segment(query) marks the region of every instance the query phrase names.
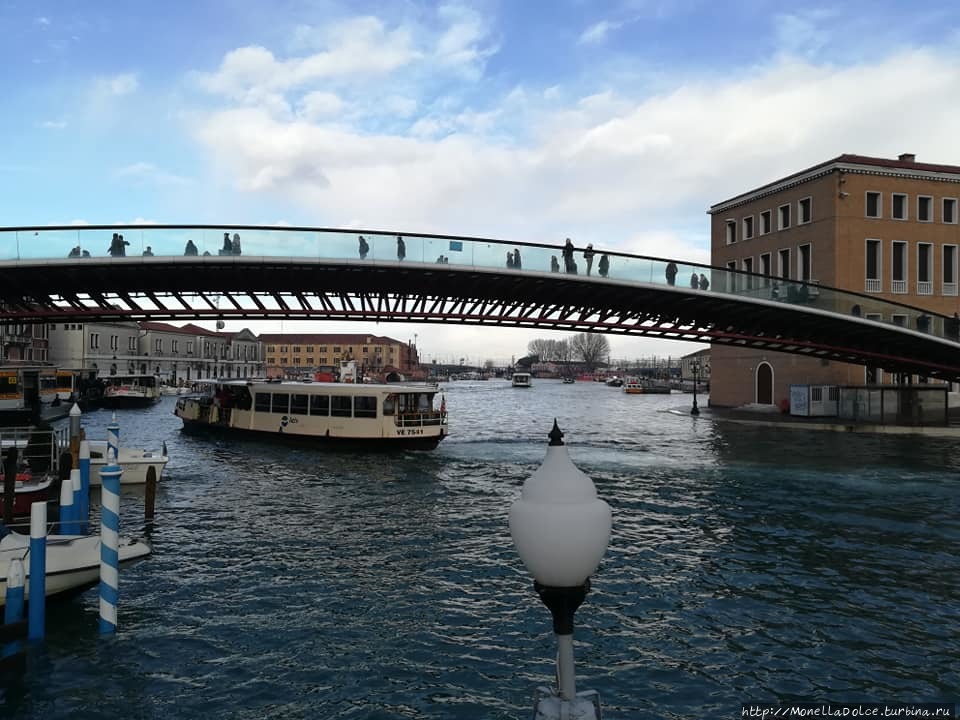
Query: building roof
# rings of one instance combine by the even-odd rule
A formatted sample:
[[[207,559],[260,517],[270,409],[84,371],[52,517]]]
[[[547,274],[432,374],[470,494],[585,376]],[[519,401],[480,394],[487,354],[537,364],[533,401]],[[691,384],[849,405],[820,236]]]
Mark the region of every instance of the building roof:
[[[336,343],[344,345],[385,344],[398,344],[405,345],[406,343],[392,338],[364,333],[362,334],[284,333],[280,334],[263,334],[259,336],[260,342],[269,343],[304,344],[332,344]]]
[[[917,162],[913,154],[905,153],[894,159],[873,157],[854,154],[844,154],[766,184],[711,206],[707,214],[714,214],[759,198],[837,171],[842,172],[881,173],[885,170],[896,175],[928,179],[938,179],[954,182],[960,182],[960,166]]]

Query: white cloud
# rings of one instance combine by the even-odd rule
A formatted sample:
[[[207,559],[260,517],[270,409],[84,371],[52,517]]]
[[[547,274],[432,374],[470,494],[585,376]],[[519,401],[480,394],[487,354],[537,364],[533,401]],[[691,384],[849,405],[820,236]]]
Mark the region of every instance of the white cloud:
[[[166,186],[185,185],[191,183],[189,179],[161,170],[151,163],[143,162],[138,162],[115,170],[116,177],[138,182]]]
[[[95,86],[98,93],[103,95],[118,96],[128,95],[136,91],[139,87],[138,77],[136,73],[124,73],[113,76],[98,78],[96,81]]]
[[[745,77],[707,78],[640,101],[612,92],[593,94],[557,113],[526,106],[525,142],[507,142],[487,137],[498,111],[429,116],[415,123],[409,136],[320,127],[300,119],[284,119],[256,109],[222,111],[206,116],[196,131],[200,142],[244,191],[277,193],[325,216],[330,223],[355,222],[368,227],[400,227],[546,241],[569,234],[607,246],[623,246],[641,229],[685,222],[702,230],[705,250],[708,222],[703,213],[709,204],[842,152],[895,155],[905,147],[945,162],[944,149],[953,146],[950,121],[960,107],[951,90],[960,82],[960,70],[952,59],[912,50],[878,63],[839,68],[796,61],[781,61]],[[914,109],[915,121],[892,132],[891,123],[905,103]],[[697,248],[669,245],[673,250],[694,253]],[[892,97],[889,86],[903,89]]]
[[[309,93],[302,98],[298,106],[298,115],[306,120],[313,121],[321,120],[336,116],[343,112],[345,105],[344,101],[336,94],[322,91],[315,91]]]
[[[43,26],[48,26],[52,23],[49,18],[42,16],[35,19],[36,24]]]
[[[477,73],[488,57],[496,53],[499,47],[494,44],[487,44],[489,33],[489,22],[474,9],[459,5],[444,5],[439,8],[438,14],[442,20],[448,21],[448,25],[437,41],[434,56],[442,64],[461,67]]]
[[[59,121],[47,120],[40,123],[40,127],[47,129],[59,130],[66,128],[67,124],[65,121]]]
[[[622,23],[607,21],[609,20],[602,20],[590,26],[582,33],[578,39],[578,44],[599,44],[606,40],[607,35],[610,31],[615,30],[622,26]]]
[[[417,52],[412,48],[410,34],[404,27],[388,31],[379,19],[372,17],[358,17],[335,24],[317,33],[324,43],[325,50],[312,54],[283,60],[276,58],[272,52],[262,47],[255,46],[236,49],[227,54],[216,72],[197,74],[198,81],[205,90],[249,104],[257,104],[265,95],[278,94],[319,81],[351,79],[358,76],[387,74],[417,58]]]

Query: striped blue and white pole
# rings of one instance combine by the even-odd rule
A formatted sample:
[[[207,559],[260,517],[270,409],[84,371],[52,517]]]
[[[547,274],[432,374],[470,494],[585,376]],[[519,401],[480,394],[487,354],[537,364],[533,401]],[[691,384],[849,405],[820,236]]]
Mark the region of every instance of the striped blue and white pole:
[[[12,558],[7,573],[4,615],[4,623],[9,624],[19,622],[23,619],[25,584],[25,576],[23,563],[20,558]],[[12,641],[5,646],[2,651],[2,656],[6,657],[16,654],[20,648],[20,641]]]
[[[78,507],[79,530],[80,534],[86,534],[88,530],[89,514],[90,464],[90,447],[88,441],[84,440],[80,442],[79,455],[79,465],[81,486],[80,495],[80,500]]]
[[[100,574],[100,611],[99,628],[101,635],[116,632],[119,589],[118,553],[120,516],[120,482],[123,471],[117,463],[116,452],[112,451],[108,458],[108,464],[100,470],[101,483],[101,551]]]
[[[29,561],[29,583],[28,640],[42,640],[45,634],[46,564],[47,502],[32,502],[31,509],[31,531]]]
[[[62,481],[60,496],[59,517],[59,533],[62,535],[71,535],[76,533],[75,528],[75,521],[76,515],[74,505],[73,481],[69,478]],[[70,471],[72,476],[74,471]]]
[[[83,521],[80,513],[81,505],[81,500],[82,482],[79,468],[72,468],[70,475],[70,482],[72,486],[73,498],[72,518],[73,522],[73,534],[81,534]]]
[[[111,456],[111,448],[116,456],[119,457],[120,428],[116,418],[116,414],[114,411],[111,421],[107,427],[107,449],[106,458],[108,458],[108,463]]]

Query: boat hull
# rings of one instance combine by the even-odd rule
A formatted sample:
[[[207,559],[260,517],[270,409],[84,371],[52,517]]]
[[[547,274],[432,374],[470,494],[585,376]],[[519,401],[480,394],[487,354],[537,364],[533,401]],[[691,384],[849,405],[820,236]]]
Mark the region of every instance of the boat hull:
[[[46,571],[45,589],[47,597],[81,592],[99,582],[100,564],[100,538],[96,536],[64,536],[52,535],[47,538]],[[6,587],[6,577],[11,559],[18,558],[23,561],[25,575],[29,579],[29,536],[12,533],[0,541],[0,606],[5,605]],[[144,558],[153,552],[147,543],[121,537],[118,549],[119,564],[123,566]],[[29,580],[24,585],[25,598],[29,599]]]
[[[131,448],[126,448],[121,445],[119,452],[118,464],[122,467],[121,485],[132,485],[145,484],[149,468],[153,466],[158,483],[169,458],[161,453]],[[102,484],[100,473],[101,469],[107,465],[106,450],[106,441],[90,441],[91,459],[90,486],[98,486]]]

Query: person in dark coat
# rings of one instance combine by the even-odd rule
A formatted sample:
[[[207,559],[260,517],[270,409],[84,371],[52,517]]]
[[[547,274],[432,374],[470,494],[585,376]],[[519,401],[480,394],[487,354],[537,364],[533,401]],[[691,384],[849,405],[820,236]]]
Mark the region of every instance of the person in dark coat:
[[[223,245],[219,253],[221,255],[232,255],[233,253],[232,243],[228,232],[224,232]]]
[[[515,247],[513,255],[513,269],[522,269],[521,256],[519,249]]]
[[[604,278],[608,276],[609,270],[609,259],[607,254],[603,254],[599,260],[598,269],[599,274]]]
[[[185,249],[184,256],[198,256],[198,249],[192,240],[188,240],[186,244]]]
[[[506,260],[506,266],[509,270],[514,268],[514,257],[512,251],[507,251]]]
[[[559,272],[559,261],[555,255],[551,257],[551,263],[550,268],[551,272]]]
[[[405,258],[405,243],[402,236],[397,236],[397,256],[399,261],[403,261]]]
[[[699,278],[696,272],[693,272],[691,276],[690,283],[690,287],[693,289],[699,289]]]
[[[368,243],[365,238],[361,235],[358,240],[358,248],[359,256],[361,260],[366,259],[367,255],[369,252],[369,247]]]
[[[699,277],[699,288],[702,290],[707,290],[709,287],[709,281],[705,275],[705,274],[701,273]]]
[[[562,251],[562,255],[564,262],[564,268],[566,273],[570,273],[574,272],[574,261],[573,257],[574,253],[574,247],[570,238],[567,238]]]
[[[595,254],[592,243],[589,243],[583,253],[583,255],[586,265],[586,273],[588,276],[591,274],[591,270],[594,256]]]
[[[665,271],[665,274],[668,285],[673,286],[675,285],[676,278],[678,271],[677,265],[672,261],[667,264]]]
[[[240,237],[238,233],[234,233],[232,243],[232,253],[237,256],[241,255],[242,251],[241,246]]]

